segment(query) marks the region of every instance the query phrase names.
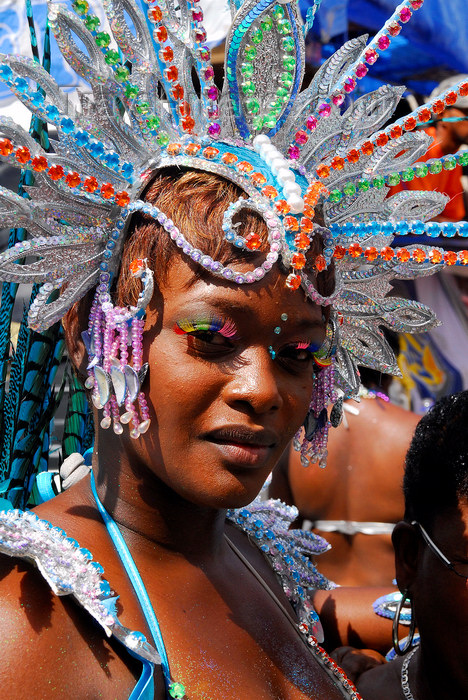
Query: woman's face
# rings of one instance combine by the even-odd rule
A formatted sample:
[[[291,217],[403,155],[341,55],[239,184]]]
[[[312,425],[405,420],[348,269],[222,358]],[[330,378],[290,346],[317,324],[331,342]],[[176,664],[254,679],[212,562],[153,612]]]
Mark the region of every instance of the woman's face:
[[[239,507],[253,499],[306,415],[313,388],[313,362],[311,352],[324,340],[325,326],[321,308],[306,301],[302,292],[287,289],[280,271],[270,273],[271,281],[243,287],[215,279],[196,279],[190,267],[177,257],[161,290],[162,300],[147,316],[144,353],[150,365],[145,390],[152,414],[152,428],[134,445],[138,458],[176,493],[191,502],[210,507]],[[246,264],[236,264],[235,268],[246,272]]]

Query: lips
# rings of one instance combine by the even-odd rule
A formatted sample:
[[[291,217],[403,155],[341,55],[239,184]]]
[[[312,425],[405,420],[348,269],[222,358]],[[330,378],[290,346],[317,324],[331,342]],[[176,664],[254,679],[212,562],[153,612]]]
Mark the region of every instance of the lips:
[[[229,425],[210,431],[203,436],[203,439],[214,444],[226,460],[231,463],[240,467],[262,467],[270,456],[278,441],[278,436],[272,431],[265,429],[256,430],[240,425]]]

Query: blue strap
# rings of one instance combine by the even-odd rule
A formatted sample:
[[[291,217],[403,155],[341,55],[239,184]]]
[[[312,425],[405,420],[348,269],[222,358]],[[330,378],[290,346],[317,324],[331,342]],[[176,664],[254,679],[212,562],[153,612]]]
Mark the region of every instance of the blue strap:
[[[154,700],[154,685],[153,680],[154,668],[154,664],[145,659],[135,655],[143,664],[142,672],[139,680],[128,699],[131,700]]]
[[[161,664],[167,691],[171,682],[168,659],[158,621],[142,579],[123,537],[117,525],[105,509],[98,496],[93,472],[91,470],[91,488],[99,511],[118,554],[129,577],[154,641],[157,650],[161,658]]]

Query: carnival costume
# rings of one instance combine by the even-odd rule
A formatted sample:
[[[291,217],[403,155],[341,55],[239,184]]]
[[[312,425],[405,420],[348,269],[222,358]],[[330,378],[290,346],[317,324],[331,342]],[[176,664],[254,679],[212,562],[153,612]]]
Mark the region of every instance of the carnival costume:
[[[0,55],[0,77],[36,117],[35,129],[42,134],[42,145],[8,118],[0,118],[0,159],[23,170],[25,197],[0,188],[0,210],[4,226],[16,226],[10,249],[0,255],[0,278],[8,283],[2,301],[5,346],[16,282],[35,283],[27,318],[32,335],[22,328],[11,374],[11,388],[25,382],[30,409],[42,409],[49,420],[54,397],[50,389],[63,348],[63,339],[55,343],[57,323],[71,306],[93,288],[97,288],[84,341],[89,355],[87,385],[95,406],[102,411],[101,426],[120,434],[128,424],[133,439],[148,431],[150,416],[142,386],[148,369],[141,349],[145,310],[153,294],[153,273],[144,260],[134,260],[131,272],[142,281],[142,291],[135,307],[115,307],[111,293],[130,216],[137,211],[150,215],[185,256],[219,278],[240,285],[259,284],[278,261],[287,272],[286,284],[294,295],[299,287],[315,304],[333,307],[324,345],[314,355],[319,371],[306,422],[294,441],[305,465],[310,459],[325,461],[328,426],[339,422],[344,398],[358,394],[357,363],[392,374],[399,369],[379,326],[402,332],[425,332],[437,322],[429,309],[419,303],[387,296],[391,280],[431,274],[445,264],[468,264],[468,251],[446,254],[441,247],[391,248],[395,235],[426,232],[429,236],[468,234],[468,224],[424,223],[443,210],[447,197],[437,192],[402,192],[387,199],[388,186],[465,162],[465,153],[417,164],[431,138],[413,130],[468,92],[468,83],[461,83],[410,115],[384,128],[404,90],[386,85],[352,103],[351,98],[359,82],[424,0],[404,0],[374,39],[366,44],[366,37],[350,40],[320,68],[307,89],[301,91],[304,69],[304,38],[321,0],[315,0],[304,27],[295,2],[229,0],[233,18],[226,44],[225,81],[221,94],[216,86],[198,0],[143,0],[144,13],[134,0],[101,0],[110,26],[101,26],[85,0],[75,0],[73,13],[50,1],[48,20],[64,58],[92,89],[75,107],[43,66],[24,57]],[[262,245],[257,234],[240,235],[234,219],[243,208],[253,210],[265,221],[269,243],[262,264],[243,274],[196,249],[163,211],[139,198],[157,171],[170,166],[213,172],[238,185],[247,194],[225,210],[223,232],[232,245],[254,252]],[[57,594],[71,593],[105,628],[151,664],[161,658],[171,696],[182,697],[185,691],[170,679],[163,643],[154,631],[156,651],[140,636],[121,627],[112,611],[113,598],[90,554],[33,515],[12,510],[0,517],[1,551],[34,560]],[[280,558],[280,581],[301,615],[309,586],[322,585],[303,551],[314,552],[313,536],[287,533],[291,512],[284,514],[278,506],[253,506],[229,516],[256,540],[267,557]],[[23,424],[15,443],[9,443],[3,492],[16,505],[25,504],[35,476],[26,464],[32,457],[35,471],[43,470],[48,421],[43,417]],[[328,298],[318,293],[314,277],[335,261],[336,287]],[[74,396],[82,396],[75,417],[73,448],[85,446],[80,435],[86,422],[83,393],[73,380]],[[314,275],[307,273],[307,252],[317,234],[325,246],[313,259]],[[4,419],[12,433],[19,407],[19,398],[8,401]],[[79,568],[86,568],[91,594],[83,598],[75,576]],[[39,354],[43,372],[27,373],[33,347]],[[306,627],[316,622],[310,609],[302,630],[315,650],[316,642]],[[49,144],[41,122],[56,128],[58,138]],[[321,652],[316,652],[326,667],[339,674]],[[346,680],[342,692],[358,697]],[[151,684],[147,677],[135,697]]]

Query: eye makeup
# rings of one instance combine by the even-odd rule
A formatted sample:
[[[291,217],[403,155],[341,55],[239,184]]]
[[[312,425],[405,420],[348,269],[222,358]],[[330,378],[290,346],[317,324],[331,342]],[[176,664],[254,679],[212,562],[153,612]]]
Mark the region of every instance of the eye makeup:
[[[299,342],[297,343],[293,343],[292,345],[298,350],[307,350],[313,354],[317,352],[320,348],[320,344],[315,343]]]
[[[190,320],[186,318],[176,321],[173,330],[179,335],[183,335],[201,331],[217,333],[226,338],[232,340],[237,338],[237,329],[233,321],[219,317],[214,316],[201,317],[197,319]]]

